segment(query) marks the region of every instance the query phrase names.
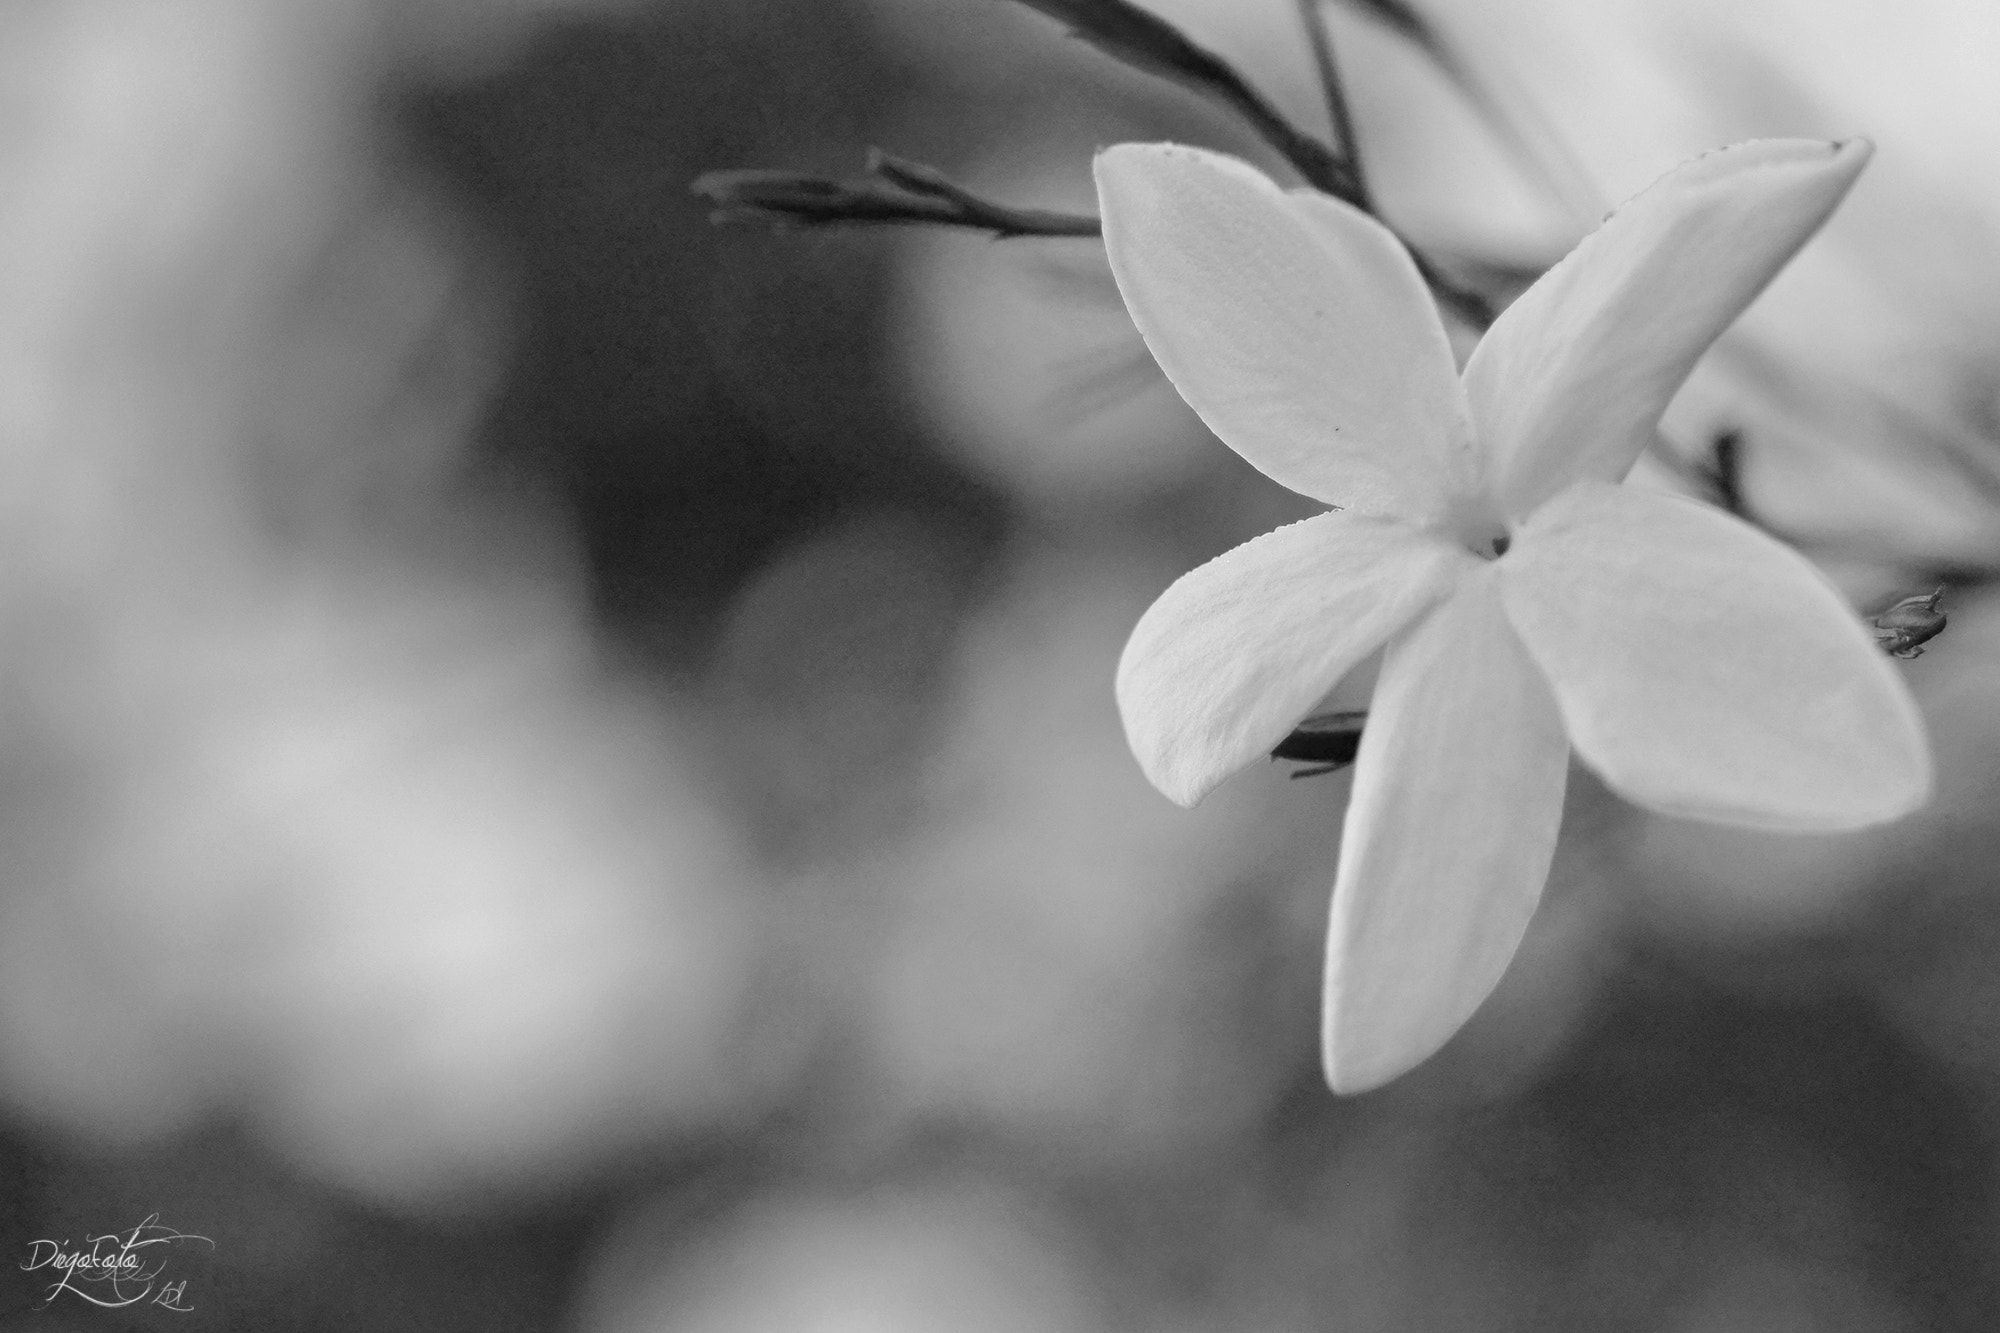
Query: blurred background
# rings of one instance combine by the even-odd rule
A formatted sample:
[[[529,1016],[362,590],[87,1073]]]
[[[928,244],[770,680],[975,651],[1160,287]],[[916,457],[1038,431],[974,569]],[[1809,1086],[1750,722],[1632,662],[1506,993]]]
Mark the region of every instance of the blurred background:
[[[1336,1100],[1316,1067],[1317,972],[1347,777],[1250,772],[1189,813],[1153,793],[1124,749],[1109,682],[1136,615],[1179,572],[1305,510],[1209,438],[1145,360],[1093,241],[712,228],[688,183],[703,170],[755,165],[851,176],[876,144],[1017,203],[1088,209],[1094,146],[1173,137],[1276,163],[1220,113],[1116,65],[1004,0],[16,0],[0,30],[0,1255],[158,1222],[214,1241],[172,1252],[191,1313],[45,1299],[51,1273],[0,1269],[0,1327],[896,1333],[1374,1330],[1911,1331],[1991,1328],[2000,1288],[2000,555],[2000,16],[1986,0],[1423,0],[1466,75],[1456,83],[1365,7],[1329,9],[1384,213],[1472,274],[1532,274],[1644,182],[1697,151],[1758,134],[1870,135],[1880,151],[1847,207],[1701,368],[1667,423],[1683,458],[1736,430],[1753,507],[1823,560],[1864,611],[1944,583],[1952,627],[1905,670],[1931,720],[1943,777],[1934,807],[1897,827],[1834,839],[1753,834],[1641,816],[1579,774],[1549,895],[1502,990],[1442,1056],[1380,1093]],[[1291,0],[1156,0],[1317,133],[1325,118]]]

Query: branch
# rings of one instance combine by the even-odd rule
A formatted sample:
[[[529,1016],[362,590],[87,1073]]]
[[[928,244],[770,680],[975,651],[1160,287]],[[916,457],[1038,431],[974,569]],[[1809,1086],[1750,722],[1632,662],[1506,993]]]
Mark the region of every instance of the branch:
[[[1356,193],[1365,208],[1370,195],[1359,151],[1359,142],[1320,0],[1294,0],[1315,62],[1335,141],[1335,148],[1343,155],[1353,179]]]
[[[1225,60],[1201,47],[1168,22],[1126,0],[1016,0],[1067,26],[1073,35],[1127,65],[1176,82],[1235,111],[1312,186],[1365,209],[1365,195],[1351,163],[1291,124]]]
[[[1662,432],[1656,432],[1648,453],[1713,504],[1785,544],[1801,548],[1806,544],[1796,535],[1782,531],[1758,514],[1750,501],[1743,483],[1743,463],[1746,450],[1744,432],[1731,426],[1718,430],[1708,442],[1706,454],[1692,457],[1672,445]]]
[[[759,222],[786,230],[859,224],[952,226],[992,232],[996,237],[1101,235],[1099,220],[1083,215],[1010,208],[970,193],[933,168],[872,150],[865,178],[841,182],[785,171],[744,169],[709,172],[695,181],[692,189],[717,204],[711,218],[718,222]],[[1352,123],[1328,36],[1315,0],[1296,0],[1306,21],[1344,157],[1296,129],[1225,61],[1195,44],[1171,24],[1126,0],[1016,0],[1066,25],[1076,36],[1128,65],[1182,84],[1239,112],[1313,186],[1377,217],[1363,179]],[[1442,271],[1434,261],[1404,240],[1423,278],[1446,309],[1476,329],[1489,327],[1497,314],[1491,300]],[[1428,38],[1429,30],[1397,0],[1362,0],[1369,8]]]
[[[1293,127],[1225,61],[1202,48],[1164,20],[1126,0],[1016,0],[1066,25],[1076,36],[1130,66],[1177,82],[1236,110],[1313,186],[1377,217],[1366,187],[1354,142],[1353,127],[1328,36],[1313,0],[1297,0],[1319,61],[1334,123],[1347,154],[1343,157]],[[1488,298],[1452,279],[1406,241],[1420,272],[1443,306],[1475,328],[1489,327],[1497,314]],[[1380,0],[1389,12],[1422,23],[1397,0]]]
[[[977,196],[930,167],[871,149],[863,178],[843,182],[782,170],[746,169],[711,171],[696,179],[690,188],[716,205],[710,219],[719,223],[761,223],[780,229],[804,229],[848,225],[940,225],[987,231],[1002,239],[1023,236],[1095,237],[1102,233],[1098,220],[1091,216],[1010,207]]]
[[[702,174],[689,188],[715,205],[709,217],[717,224],[761,224],[777,230],[805,230],[855,225],[934,225],[990,232],[996,237],[1101,237],[1101,220],[1090,215],[1011,207],[976,195],[929,166],[871,149],[864,177],[841,182],[804,173],[767,169],[725,169]],[[1496,315],[1486,297],[1451,280],[1421,253],[1411,250],[1416,266],[1442,305],[1477,328],[1488,327]]]

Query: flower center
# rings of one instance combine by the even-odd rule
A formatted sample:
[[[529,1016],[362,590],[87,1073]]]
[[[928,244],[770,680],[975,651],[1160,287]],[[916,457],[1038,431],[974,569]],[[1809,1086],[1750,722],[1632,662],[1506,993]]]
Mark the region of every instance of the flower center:
[[[1496,560],[1507,554],[1512,544],[1512,535],[1505,526],[1489,519],[1464,524],[1457,531],[1457,539],[1467,551],[1483,560]]]
[[[1440,536],[1454,540],[1470,553],[1484,560],[1496,560],[1507,553],[1512,543],[1512,533],[1499,505],[1483,494],[1475,494],[1461,498],[1440,526]]]

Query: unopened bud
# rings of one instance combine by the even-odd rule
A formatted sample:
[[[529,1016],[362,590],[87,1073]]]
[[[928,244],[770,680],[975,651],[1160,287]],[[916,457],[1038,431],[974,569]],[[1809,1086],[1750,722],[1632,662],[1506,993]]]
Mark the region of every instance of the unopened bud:
[[[1922,654],[1922,646],[1943,631],[1948,619],[1938,605],[1947,588],[1941,586],[1933,592],[1905,598],[1895,603],[1873,620],[1879,642],[1885,651],[1900,658],[1913,658]]]

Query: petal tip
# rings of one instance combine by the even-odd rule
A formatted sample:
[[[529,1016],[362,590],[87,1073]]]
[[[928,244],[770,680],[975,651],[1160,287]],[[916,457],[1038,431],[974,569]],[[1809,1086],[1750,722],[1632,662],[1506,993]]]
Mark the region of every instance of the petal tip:
[[[1213,770],[1179,733],[1158,725],[1147,725],[1152,712],[1137,702],[1136,697],[1140,692],[1122,671],[1115,690],[1128,746],[1146,780],[1165,797],[1182,808],[1193,808],[1230,774]]]
[[[1175,198],[1185,199],[1189,190],[1221,188],[1234,192],[1247,192],[1270,199],[1283,198],[1284,192],[1266,175],[1238,157],[1171,141],[1121,143],[1098,149],[1092,160],[1093,179],[1108,221],[1115,223],[1126,214]]]
[[[1193,809],[1222,781],[1220,777],[1203,779],[1184,771],[1175,771],[1149,765],[1142,765],[1150,781],[1160,793],[1182,809]]]
[[[1463,1024],[1455,1024],[1441,1032],[1401,1025],[1394,1032],[1379,1024],[1364,1029],[1343,1023],[1335,998],[1330,994],[1322,1030],[1322,1073],[1330,1091],[1346,1097],[1371,1092],[1399,1079],[1436,1055]]]
[[[1355,1053],[1337,1051],[1331,1037],[1323,1045],[1322,1066],[1325,1080],[1330,1091],[1341,1096],[1353,1096],[1373,1091],[1388,1084],[1421,1063],[1421,1059],[1395,1062],[1382,1060],[1378,1054],[1373,1058]]]
[[[1094,169],[1101,170],[1108,164],[1144,158],[1147,150],[1160,145],[1134,142],[1122,142],[1097,148],[1092,157]]]
[[[1719,802],[1692,798],[1662,800],[1652,792],[1636,792],[1608,779],[1606,783],[1626,799],[1664,816],[1778,833],[1834,836],[1893,824],[1922,810],[1934,795],[1934,776],[1926,760],[1920,768],[1886,774],[1873,783],[1848,787],[1819,801]]]
[[[1935,765],[1928,744],[1920,740],[1914,755],[1885,781],[1880,801],[1856,827],[1870,827],[1896,822],[1917,813],[1929,805],[1935,795],[1936,785]]]
[[[1093,157],[1093,169],[1100,169],[1105,165],[1178,162],[1210,167],[1247,177],[1253,176],[1269,185],[1268,179],[1239,159],[1223,153],[1171,141],[1129,141],[1098,148]]]
[[[1143,184],[1147,173],[1156,169],[1173,145],[1162,143],[1125,142],[1098,149],[1092,159],[1093,179],[1099,193],[1101,203],[1108,203],[1121,197],[1116,193],[1121,187],[1135,187]]]
[[[1879,747],[1883,757],[1877,769],[1872,802],[1857,810],[1851,828],[1865,828],[1896,822],[1923,809],[1931,802],[1936,790],[1936,764],[1928,730],[1921,711],[1899,674],[1893,671],[1872,643],[1866,647],[1871,660],[1881,669],[1888,702],[1883,709],[1896,719],[1883,730]]]
[[[1934,798],[1936,783],[1935,763],[1928,734],[1914,700],[1894,681],[1900,724],[1877,734],[1876,760],[1848,786],[1828,785],[1829,802],[1822,806],[1801,806],[1795,813],[1794,830],[1807,832],[1844,833],[1892,824],[1922,810]]]
[[[1125,173],[1142,164],[1145,159],[1140,150],[1146,145],[1122,143],[1098,149],[1092,157],[1092,175],[1100,196]]]
[[[1840,140],[1796,139],[1751,140],[1732,145],[1696,162],[1712,161],[1716,176],[1774,167],[1788,167],[1800,170],[1797,188],[1826,191],[1818,207],[1825,213],[1830,213],[1874,155],[1875,144],[1864,136],[1855,136]]]

